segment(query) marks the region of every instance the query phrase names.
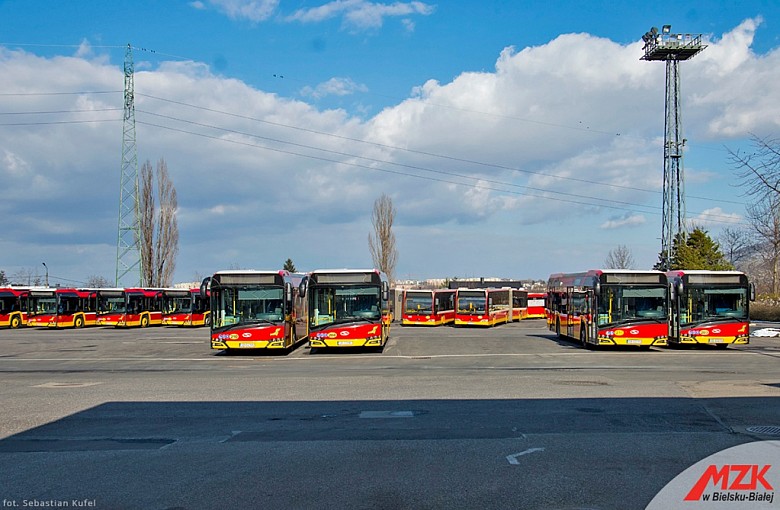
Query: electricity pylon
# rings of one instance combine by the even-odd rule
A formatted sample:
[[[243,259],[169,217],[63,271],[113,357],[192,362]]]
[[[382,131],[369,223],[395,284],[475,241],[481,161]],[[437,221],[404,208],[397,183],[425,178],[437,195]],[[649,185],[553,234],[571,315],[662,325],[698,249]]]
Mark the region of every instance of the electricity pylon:
[[[134,68],[131,45],[128,43],[125,55],[124,66],[124,106],[122,152],[120,179],[119,213],[116,270],[116,287],[134,287],[141,286],[141,276],[142,272],[140,252],[140,235],[138,181],[138,168],[134,100]]]

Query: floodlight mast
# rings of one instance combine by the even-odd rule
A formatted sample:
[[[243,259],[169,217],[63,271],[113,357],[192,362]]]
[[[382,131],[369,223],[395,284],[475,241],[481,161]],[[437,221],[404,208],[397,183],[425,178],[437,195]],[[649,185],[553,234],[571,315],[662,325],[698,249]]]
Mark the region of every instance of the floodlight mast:
[[[669,270],[675,254],[675,239],[686,232],[683,151],[686,140],[682,134],[682,122],[680,112],[680,85],[679,62],[690,59],[707,47],[701,41],[701,34],[675,34],[671,32],[671,25],[664,25],[660,34],[655,26],[642,36],[644,54],[640,59],[650,61],[666,61],[664,158],[663,183],[663,207],[662,222],[661,269]]]

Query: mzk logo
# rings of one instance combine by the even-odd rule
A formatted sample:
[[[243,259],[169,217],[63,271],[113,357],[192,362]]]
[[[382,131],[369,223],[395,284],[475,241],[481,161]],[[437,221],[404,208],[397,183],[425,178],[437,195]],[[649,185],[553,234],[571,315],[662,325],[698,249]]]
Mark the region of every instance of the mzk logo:
[[[773,502],[774,494],[774,487],[767,481],[766,477],[773,465],[726,464],[724,465],[709,465],[684,498],[684,501],[742,501],[747,502],[756,501]]]

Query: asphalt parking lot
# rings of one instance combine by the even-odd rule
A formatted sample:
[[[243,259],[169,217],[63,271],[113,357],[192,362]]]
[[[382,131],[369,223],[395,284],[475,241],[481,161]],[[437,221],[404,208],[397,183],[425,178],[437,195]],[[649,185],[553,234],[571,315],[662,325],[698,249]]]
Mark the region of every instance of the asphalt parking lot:
[[[208,330],[175,328],[0,331],[0,380],[3,386],[3,411],[0,417],[0,496],[5,506],[86,501],[94,508],[163,509],[246,508],[643,508],[676,474],[709,455],[734,445],[776,439],[780,428],[780,338],[754,337],[749,345],[725,349],[585,350],[548,332],[542,319],[484,329],[392,327],[390,340],[382,352],[344,350],[312,354],[304,344],[287,353],[269,354],[253,352],[228,355],[208,349]]]

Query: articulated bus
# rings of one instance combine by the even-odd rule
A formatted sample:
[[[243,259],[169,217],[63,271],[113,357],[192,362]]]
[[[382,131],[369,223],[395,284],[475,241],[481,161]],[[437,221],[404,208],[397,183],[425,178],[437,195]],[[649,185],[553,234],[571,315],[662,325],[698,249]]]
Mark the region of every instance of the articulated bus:
[[[579,341],[583,347],[610,345],[636,346],[648,349],[652,346],[662,346],[667,344],[668,328],[669,291],[666,274],[660,271],[617,270],[606,269],[575,273],[550,275],[547,295],[548,328],[560,337],[565,336]]]
[[[543,292],[529,292],[528,294],[527,313],[526,318],[546,318],[545,307],[545,302],[547,294]]]
[[[669,345],[713,345],[719,348],[726,348],[732,344],[749,344],[749,302],[755,300],[755,287],[743,272],[733,271],[684,270],[674,270],[666,273],[671,286],[671,317],[669,337]]]
[[[123,289],[119,288],[107,289],[97,289],[98,307],[98,313],[96,325],[103,326],[126,327],[143,327],[162,324],[162,291],[158,289],[132,288]]]
[[[446,289],[426,290],[406,289],[403,294],[402,311],[402,325],[416,325],[437,326],[453,323],[455,318],[455,290]]]
[[[162,325],[175,326],[208,326],[210,322],[209,300],[207,296],[201,298],[200,289],[162,289],[163,310]]]
[[[391,317],[389,310],[389,283],[386,274],[374,269],[358,270],[342,269],[340,270],[316,270],[307,275],[300,287],[301,295],[307,297],[309,312],[309,344],[312,349],[351,347],[368,347],[383,348],[389,336]]]
[[[28,316],[27,326],[33,326],[54,328],[71,327],[78,328],[96,325],[97,313],[97,297],[96,290],[67,288],[52,289],[31,291],[29,296],[31,312]]]
[[[303,275],[284,271],[228,270],[218,272],[204,280],[200,290],[201,299],[210,299],[211,335],[211,348],[219,350],[260,349],[289,349],[307,337],[307,314],[306,303],[298,293],[298,288],[303,280]]]
[[[492,326],[511,321],[513,313],[511,309],[512,297],[512,288],[490,288],[484,289],[458,288],[456,292],[456,306],[455,325]]]
[[[7,287],[5,288],[0,288],[0,327],[9,327],[15,329],[27,324],[28,295],[30,288],[26,287]]]

